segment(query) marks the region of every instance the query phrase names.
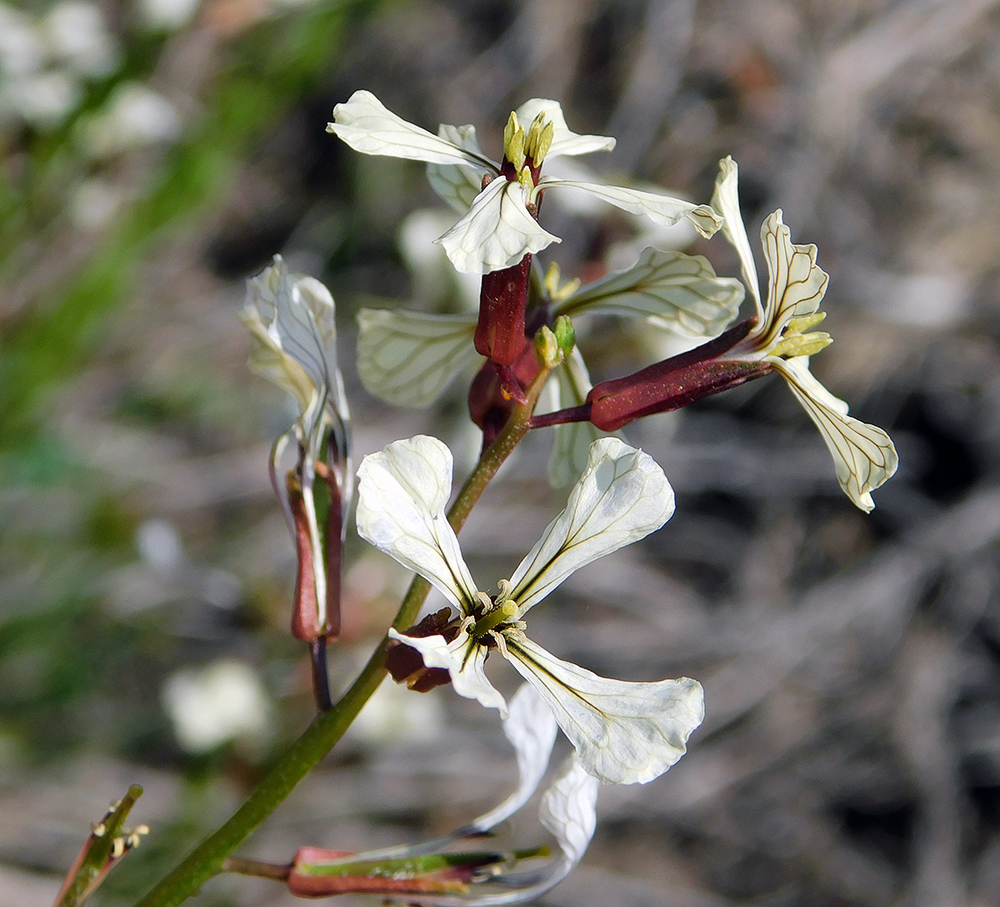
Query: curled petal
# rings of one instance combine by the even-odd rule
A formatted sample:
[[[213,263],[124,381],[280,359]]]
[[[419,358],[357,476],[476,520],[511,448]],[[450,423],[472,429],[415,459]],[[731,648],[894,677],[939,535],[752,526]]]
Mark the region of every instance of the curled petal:
[[[361,90],[355,92],[347,102],[337,104],[334,109],[334,122],[328,124],[327,131],[334,133],[354,150],[362,153],[387,156],[447,165],[473,165],[496,173],[498,168],[480,153],[469,150],[409,122],[388,110],[371,92]]]
[[[455,164],[449,165],[432,163],[427,165],[427,178],[432,188],[442,200],[461,213],[466,213],[481,190],[484,173],[489,172],[496,173],[494,167],[487,170],[480,164]],[[476,135],[475,127],[470,125],[456,127],[442,124],[439,129],[439,137],[466,151],[476,160],[487,160],[480,149]]]
[[[759,329],[761,347],[766,349],[780,336],[781,332],[792,318],[813,314],[817,311],[825,293],[830,276],[816,264],[817,248],[812,244],[795,244],[791,242],[789,229],[782,221],[782,213],[779,208],[767,218],[761,228],[761,239],[768,265],[769,276],[768,297],[764,320]]]
[[[530,684],[524,684],[510,700],[508,716],[504,722],[504,733],[516,750],[519,773],[518,788],[512,795],[492,810],[476,819],[459,833],[470,834],[486,831],[503,822],[515,813],[527,802],[537,789],[547,768],[557,732],[557,725],[553,713]]]
[[[409,637],[390,628],[388,636],[419,651],[427,668],[442,668],[448,670],[456,693],[466,698],[477,700],[484,707],[498,709],[503,717],[509,716],[507,705],[503,697],[492,685],[486,677],[484,667],[488,651],[485,647],[477,644],[465,633],[460,633],[451,643],[447,643],[443,636]]]
[[[596,803],[600,782],[585,769],[577,756],[573,756],[567,761],[558,777],[544,795],[540,807],[540,819],[544,826],[555,835],[564,856],[564,877],[582,858],[593,836],[596,826]]]
[[[559,239],[543,229],[527,210],[527,191],[521,184],[499,178],[494,180],[477,196],[469,212],[439,239],[453,265],[459,272],[485,274],[515,265],[527,254],[538,252]]]
[[[656,223],[669,226],[687,217],[702,236],[711,237],[722,225],[722,219],[709,205],[698,205],[673,197],[622,187],[608,186],[601,184],[543,177],[538,187],[542,189],[559,186],[576,187],[612,205],[635,215],[647,217]]]
[[[519,616],[547,595],[574,571],[596,559],[644,537],[664,524],[674,511],[674,494],[661,468],[646,454],[627,445],[618,438],[606,437],[591,443],[587,468],[571,492],[565,509],[552,521],[512,576],[513,596],[520,607]]]
[[[604,784],[645,783],[654,779],[671,767],[684,754],[688,737],[704,718],[703,690],[698,682],[687,678],[649,683],[635,683],[604,678],[577,666],[560,660],[528,639],[507,641],[508,656],[516,670],[538,690],[554,713],[558,724],[573,744],[585,769]]]
[[[453,460],[449,449],[440,441],[427,435],[390,443],[381,452],[365,457],[357,471],[360,480],[356,521],[359,534],[367,541],[432,583],[457,607],[465,613],[467,603],[472,602],[476,589],[474,581],[462,556],[457,537],[447,520],[444,509],[451,492]]]
[[[432,404],[458,372],[478,359],[473,343],[477,315],[436,315],[405,311],[363,309],[358,313],[359,331],[357,367],[360,378],[368,391],[378,398],[395,405],[422,407]]]
[[[754,299],[758,324],[763,321],[763,308],[760,296],[759,281],[752,252],[740,209],[738,191],[738,166],[732,157],[728,156],[720,161],[720,173],[717,179],[711,204],[723,217],[722,233],[737,252],[740,260],[743,279],[747,290]]]
[[[870,492],[880,486],[896,472],[898,457],[891,439],[882,429],[849,416],[847,404],[830,393],[809,371],[807,358],[801,357],[789,360],[774,358],[769,360],[787,380],[791,389],[818,428],[834,460],[837,477],[843,491],[862,510],[869,512],[875,507]]]
[[[743,286],[735,279],[718,277],[707,258],[648,248],[643,251],[635,265],[628,269],[613,273],[582,288],[557,307],[557,312],[574,316],[581,313],[610,313],[644,317],[657,326],[686,337],[705,338],[717,336],[737,313],[744,294]]]
[[[554,130],[553,139],[545,160],[560,156],[574,156],[596,152],[613,150],[617,140],[611,137],[592,135],[582,135],[574,133],[567,127],[561,106],[557,101],[535,98],[524,102],[515,112],[520,122],[527,127],[539,114],[543,114],[545,119],[553,124]]]

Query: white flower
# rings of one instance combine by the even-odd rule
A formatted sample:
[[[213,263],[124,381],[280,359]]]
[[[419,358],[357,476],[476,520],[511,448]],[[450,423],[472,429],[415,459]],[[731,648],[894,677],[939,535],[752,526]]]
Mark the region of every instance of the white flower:
[[[388,445],[382,452],[366,457],[361,465],[357,523],[359,535],[435,585],[459,611],[452,636],[409,637],[391,630],[392,637],[420,651],[426,668],[447,668],[457,693],[507,714],[505,699],[488,681],[484,669],[489,650],[496,649],[539,693],[578,752],[585,770],[606,783],[646,782],[660,775],[683,755],[687,738],[703,718],[703,696],[700,684],[687,678],[656,683],[628,683],[604,678],[554,657],[525,636],[523,619],[527,612],[578,568],[658,529],[673,513],[674,495],[661,469],[647,455],[612,437],[591,444],[588,467],[570,494],[566,508],[550,524],[495,599],[479,590],[462,556],[458,540],[444,513],[451,490],[452,460],[448,447],[434,438],[419,436]]]
[[[343,434],[348,416],[348,411],[341,373],[337,365],[335,344],[336,334],[334,301],[329,291],[320,281],[308,276],[290,274],[281,257],[276,255],[271,266],[248,282],[247,301],[241,316],[251,333],[254,343],[249,362],[251,369],[288,392],[298,403],[300,415],[295,427],[301,443],[317,458],[329,428]]]
[[[870,493],[892,476],[899,460],[890,437],[881,429],[848,416],[848,404],[831,394],[809,371],[809,357],[832,342],[828,333],[811,331],[826,315],[818,311],[828,283],[828,275],[816,265],[817,246],[792,244],[788,227],[783,224],[780,209],[771,214],[762,224],[761,237],[769,273],[767,303],[762,304],[757,274],[749,242],[740,214],[737,187],[738,172],[736,163],[729,157],[720,162],[720,173],[712,203],[724,217],[723,233],[739,254],[743,278],[756,306],[756,323],[750,333],[723,356],[723,360],[756,360],[768,362],[783,376],[820,431],[834,459],[838,480],[845,493],[860,508],[869,513],[875,506]]]
[[[528,253],[535,253],[560,240],[539,225],[532,212],[545,190],[557,187],[576,188],[623,210],[669,226],[687,217],[704,236],[711,236],[720,226],[720,220],[711,207],[645,191],[538,175],[538,169],[544,159],[564,155],[580,155],[614,148],[614,138],[575,134],[568,129],[558,102],[533,98],[514,111],[505,133],[504,164],[497,164],[481,152],[473,126],[442,126],[437,136],[393,114],[369,91],[356,91],[347,102],[336,105],[329,129],[356,151],[427,162],[432,186],[446,200],[465,215],[439,239],[457,271],[483,274],[515,265]],[[519,125],[521,121],[532,124],[527,134]]]

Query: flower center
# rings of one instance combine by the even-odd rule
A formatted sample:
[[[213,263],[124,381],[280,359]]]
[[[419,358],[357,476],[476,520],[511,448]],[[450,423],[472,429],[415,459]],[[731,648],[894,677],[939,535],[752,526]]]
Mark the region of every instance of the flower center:
[[[471,636],[477,640],[514,618],[518,610],[518,604],[509,596],[512,590],[510,582],[506,580],[501,580],[498,585],[500,590],[495,599],[491,599],[486,593],[477,592],[477,600],[481,608],[476,608],[476,621],[470,632]]]
[[[504,130],[504,159],[513,166],[514,177],[508,175],[508,179],[519,181],[523,184],[531,183],[530,188],[537,182],[538,172],[552,145],[554,134],[554,124],[541,112],[534,118],[526,132],[519,122],[516,113],[512,111]]]
[[[767,354],[786,359],[813,355],[828,346],[833,340],[826,331],[809,332],[810,328],[814,327],[825,319],[827,313],[817,312],[810,315],[800,316],[791,318],[781,333],[780,338]]]

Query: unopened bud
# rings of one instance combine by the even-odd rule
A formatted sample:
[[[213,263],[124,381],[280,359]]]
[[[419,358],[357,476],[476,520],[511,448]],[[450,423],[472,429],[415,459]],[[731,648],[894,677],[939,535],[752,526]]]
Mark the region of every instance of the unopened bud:
[[[556,335],[550,328],[544,326],[535,334],[534,341],[535,354],[540,364],[545,368],[552,369],[561,363],[564,355]]]
[[[560,350],[564,358],[571,353],[575,345],[575,330],[569,317],[565,315],[558,315],[555,321],[554,332]]]

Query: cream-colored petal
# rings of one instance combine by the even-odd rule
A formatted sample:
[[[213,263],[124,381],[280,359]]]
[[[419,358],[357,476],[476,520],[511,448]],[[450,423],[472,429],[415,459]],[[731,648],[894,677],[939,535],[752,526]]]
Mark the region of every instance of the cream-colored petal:
[[[543,177],[538,188],[569,187],[577,188],[614,206],[633,214],[646,217],[659,224],[674,225],[686,216],[703,236],[710,237],[722,226],[722,219],[709,205],[697,205],[677,198],[639,190],[584,182]]]
[[[495,689],[486,677],[484,666],[488,651],[485,647],[474,643],[467,634],[462,633],[449,644],[442,636],[411,637],[390,628],[388,636],[419,651],[427,668],[441,668],[449,671],[455,692],[464,697],[475,700],[485,707],[498,709],[504,718],[508,717],[508,708],[503,696]]]
[[[565,487],[578,478],[587,466],[591,443],[607,435],[587,420],[557,425],[553,428],[553,447],[548,466],[549,481],[554,488]],[[555,370],[553,379],[545,386],[555,388],[556,396],[551,410],[573,407],[583,404],[592,386],[584,361],[578,348],[574,347],[562,365]]]
[[[781,332],[792,318],[813,314],[817,311],[825,293],[830,276],[816,265],[817,247],[813,244],[793,244],[790,239],[790,230],[782,221],[782,213],[779,208],[767,218],[761,228],[761,240],[768,266],[769,277],[767,302],[764,321],[754,332],[765,351],[779,339]]]
[[[764,320],[764,313],[759,286],[759,281],[753,255],[739,205],[738,186],[738,165],[728,156],[720,161],[720,171],[711,203],[724,219],[722,230],[724,236],[737,252],[740,260],[743,280],[755,303],[758,324]]]
[[[439,197],[457,211],[463,214],[468,211],[482,187],[484,173],[496,173],[494,168],[487,169],[477,164],[448,165],[431,163],[427,167],[428,182]],[[474,125],[456,126],[440,125],[438,136],[463,149],[476,159],[486,159],[479,146]]]
[[[684,754],[688,737],[704,718],[703,692],[700,684],[688,678],[650,683],[634,683],[604,678],[577,666],[560,660],[529,640],[507,641],[509,658],[516,670],[537,689],[554,713],[559,725],[575,747],[585,770],[604,783],[647,783],[662,774]]]
[[[586,313],[626,315],[644,317],[652,324],[682,336],[701,339],[717,336],[736,315],[744,295],[743,285],[736,278],[719,278],[704,256],[646,248],[631,268],[613,273],[582,288],[556,307],[556,312],[573,316]]]
[[[594,135],[584,135],[573,133],[567,126],[560,104],[553,100],[534,98],[523,103],[515,112],[520,123],[526,130],[537,115],[543,114],[546,120],[554,125],[554,133],[552,143],[545,160],[560,156],[574,156],[604,151],[612,151],[616,144],[616,138]]]
[[[476,591],[476,586],[462,555],[456,534],[446,519],[445,508],[451,492],[453,461],[450,450],[440,441],[427,435],[390,443],[380,452],[366,456],[358,469],[359,483],[356,523],[361,537],[432,583],[463,613],[467,613]]]
[[[870,492],[880,486],[895,473],[899,459],[890,437],[882,429],[849,416],[847,404],[830,393],[809,371],[807,357],[788,360],[770,359],[775,368],[787,379],[789,386],[818,428],[833,458],[838,480],[842,489],[860,509],[869,512],[875,507]]]
[[[591,444],[587,468],[571,491],[566,507],[548,526],[540,539],[520,564],[511,579],[513,589],[512,596],[519,606],[519,616],[547,595],[574,571],[596,559],[644,537],[662,526],[674,511],[674,494],[662,470],[651,457],[614,437],[604,437]]]
[[[527,191],[518,183],[499,178],[488,185],[477,197],[468,213],[439,239],[453,265],[459,272],[484,274],[517,264],[526,254],[538,252],[559,239],[543,229],[527,210]]]
[[[363,309],[358,313],[359,331],[357,369],[365,388],[376,397],[398,406],[426,407],[434,402],[454,376],[479,358],[473,342],[477,318],[475,313],[464,315],[436,315],[398,310]]]
[[[483,156],[451,142],[405,120],[388,110],[371,92],[361,90],[355,92],[347,102],[337,104],[334,109],[334,121],[327,126],[327,131],[335,134],[354,150],[366,154],[381,155],[445,165],[467,164],[498,172],[497,166]]]
[[[555,835],[564,857],[564,876],[579,863],[587,849],[596,829],[596,805],[599,788],[599,781],[586,771],[578,756],[574,755],[567,760],[559,775],[545,794],[540,805],[540,820],[545,827]]]
[[[476,819],[461,831],[465,834],[472,834],[476,830],[484,832],[505,821],[522,807],[536,791],[546,771],[557,732],[557,726],[554,715],[531,684],[524,684],[510,700],[509,713],[503,724],[505,735],[516,750],[519,773],[518,787],[513,794],[492,810]]]

